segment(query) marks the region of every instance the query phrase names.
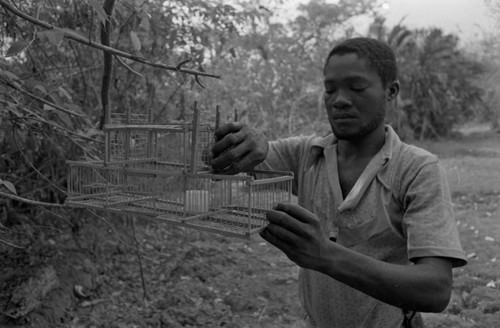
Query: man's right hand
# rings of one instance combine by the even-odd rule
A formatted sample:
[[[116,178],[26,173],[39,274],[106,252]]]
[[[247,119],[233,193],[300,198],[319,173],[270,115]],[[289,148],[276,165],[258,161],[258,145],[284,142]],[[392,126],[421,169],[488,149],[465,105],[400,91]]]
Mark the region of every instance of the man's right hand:
[[[232,174],[236,174],[240,172],[247,172],[252,170],[267,157],[268,149],[268,142],[263,132],[240,122],[231,122],[220,127],[215,133],[215,143],[212,149],[212,160],[211,165],[214,173]]]

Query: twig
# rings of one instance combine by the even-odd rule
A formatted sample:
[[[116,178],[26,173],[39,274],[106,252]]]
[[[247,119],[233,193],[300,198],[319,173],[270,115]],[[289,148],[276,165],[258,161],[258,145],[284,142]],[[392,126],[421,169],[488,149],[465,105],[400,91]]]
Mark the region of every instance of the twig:
[[[140,270],[141,281],[143,290],[143,298],[144,302],[148,298],[145,281],[144,276],[142,261],[142,256],[139,242],[137,238],[136,232],[136,228],[135,217],[132,217],[133,229],[133,235],[136,245],[137,248],[136,253],[138,259]]]
[[[17,117],[11,118],[13,117],[7,117],[3,116],[3,119],[8,120],[33,120],[47,125],[54,128],[62,130],[62,131],[84,140],[97,143],[104,144],[104,141],[99,140],[84,136],[74,132],[57,124],[52,121],[46,121],[45,119],[34,112],[24,108],[19,105],[18,105],[20,109],[21,109],[31,114],[35,116],[31,117]]]
[[[50,229],[55,230],[60,233],[64,232],[62,230],[55,227],[46,226],[42,225],[30,225],[26,227],[19,228],[13,229],[8,228],[0,224],[0,229],[1,229],[5,230],[3,231],[0,230],[0,233],[4,233],[5,234],[9,233],[26,234],[26,233],[22,232],[29,229],[41,228],[39,229]]]
[[[90,209],[89,208],[85,208],[87,211],[98,219],[102,221],[116,234],[118,241],[125,245],[127,247],[133,250],[137,251],[136,247],[128,243],[121,238],[119,237],[119,233],[110,221],[99,215]]]
[[[85,117],[85,115],[71,111],[67,109],[57,105],[51,102],[37,96],[8,81],[3,82],[8,86],[22,93],[45,104],[50,106],[55,109],[66,113],[70,115],[72,115],[80,117]]]
[[[56,217],[57,217],[61,220],[65,222],[70,226],[74,226],[74,224],[70,221],[57,213],[56,213],[53,211],[47,209],[43,207],[41,207],[41,209],[48,212]],[[60,232],[62,232],[61,230]]]
[[[11,247],[20,249],[24,249],[24,247],[19,246],[8,242],[4,240],[0,239],[0,243],[2,243],[6,245]],[[3,314],[5,314],[4,312]]]
[[[118,56],[126,58],[154,67],[198,76],[203,76],[220,79],[220,75],[211,74],[197,70],[183,68],[177,69],[177,67],[168,65],[158,62],[153,62],[152,60],[142,57],[133,55],[129,53],[121,51],[112,47],[105,46],[101,44],[92,41],[72,30],[59,28],[45,22],[37,19],[19,10],[4,0],[0,0],[0,5],[4,7],[5,9],[22,18],[32,23],[50,30],[54,30],[62,33],[64,37],[69,39]]]
[[[39,176],[40,176],[56,189],[64,194],[66,194],[66,192],[53,183],[50,179],[40,172],[33,164],[25,154],[19,145],[16,136],[16,125],[13,125],[12,131],[13,133],[13,139],[15,144],[18,149],[18,150],[22,156],[32,169],[37,172]]]
[[[98,305],[102,303],[112,301],[108,299],[95,299],[97,300],[88,301],[84,301],[79,304],[80,307],[88,307]]]
[[[17,201],[31,205],[46,207],[60,208],[67,207],[68,207],[68,205],[52,203],[43,202],[32,200],[22,197],[11,194],[5,193],[0,191],[0,197],[2,197]]]
[[[131,68],[128,64],[124,62],[125,61],[118,56],[115,56],[115,57],[119,63],[125,67],[128,70],[132,73],[142,78],[145,76],[140,73]]]

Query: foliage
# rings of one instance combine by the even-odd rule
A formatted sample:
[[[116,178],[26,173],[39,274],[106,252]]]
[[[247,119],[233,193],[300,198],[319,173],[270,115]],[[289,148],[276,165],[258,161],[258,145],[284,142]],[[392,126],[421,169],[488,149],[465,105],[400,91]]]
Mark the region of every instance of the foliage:
[[[326,134],[330,130],[323,108],[323,93],[322,71],[326,55],[337,39],[354,35],[354,25],[350,19],[362,15],[370,15],[376,3],[369,1],[339,1],[335,4],[321,0],[314,0],[299,7],[298,14],[293,20],[285,22],[269,19],[259,26],[234,41],[236,55],[227,61],[217,63],[217,69],[224,77],[224,84],[213,88],[218,95],[218,101],[226,107],[235,108],[241,111],[241,119],[251,122],[265,131],[272,138],[301,134]]]
[[[497,1],[485,0],[486,4],[490,10],[490,14],[496,23],[494,30],[488,33],[484,32],[483,38],[480,44],[480,51],[478,51],[478,59],[485,63],[486,71],[480,85],[485,91],[484,101],[488,110],[483,120],[490,122],[493,130],[500,131],[500,5]]]
[[[330,130],[323,108],[322,71],[326,54],[337,40],[357,35],[353,20],[360,16],[373,17],[373,22],[367,34],[388,41],[397,52],[401,68],[402,92],[397,106],[391,110],[388,118],[400,133],[423,138],[446,135],[463,120],[479,116],[489,117],[482,103],[487,95],[495,95],[495,91],[477,83],[484,69],[476,58],[472,58],[459,48],[458,38],[438,30],[410,30],[401,24],[389,30],[383,19],[375,15],[376,2],[367,0],[340,0],[333,3],[315,0],[300,6],[297,16],[287,20],[279,20],[273,11],[280,1],[274,0],[260,7],[256,1],[236,1],[232,6],[216,0],[117,0],[111,20],[110,42],[113,48],[157,62],[213,72],[223,76],[222,80],[199,77],[199,85],[192,75],[160,69],[115,56],[111,73],[110,104],[113,112],[151,112],[155,123],[191,120],[191,106],[195,100],[205,112],[204,120],[212,120],[215,107],[219,105],[225,114],[224,119],[231,120],[233,110],[238,110],[239,118],[263,129],[271,138],[300,134],[326,134]],[[14,15],[0,6],[0,50],[5,56],[0,62],[0,193],[53,203],[62,203],[65,197],[66,159],[100,159],[102,155],[102,133],[97,127],[102,114],[101,85],[103,70],[102,51],[65,39],[61,30],[46,30]],[[62,222],[70,224],[75,245],[81,248],[78,236],[80,230],[91,228],[83,239],[85,243],[95,241],[88,249],[98,250],[102,243],[98,236],[109,232],[110,222],[102,229],[95,223],[96,213],[76,210],[62,215],[4,197],[0,201],[0,242],[11,247],[12,236],[21,231],[34,246],[21,251],[26,262],[25,253],[34,249],[45,255],[39,244],[51,245],[52,237],[47,230],[32,232],[52,219],[51,234],[58,232]],[[33,17],[99,43],[101,25],[109,19],[102,6],[105,0],[2,0],[8,2]],[[174,246],[180,244],[174,235],[156,235],[147,230],[146,239],[165,242],[170,240]],[[224,308],[238,306],[239,297],[228,297]],[[191,263],[180,258],[178,263],[193,271]],[[117,271],[112,261],[107,261],[110,273]],[[195,317],[197,312],[190,308],[187,315]],[[18,225],[30,225],[29,229],[19,229]],[[214,301],[215,310],[221,309],[218,301]],[[160,264],[157,269],[164,272],[165,266]],[[214,291],[202,288],[205,295]],[[52,220],[60,218],[58,227]],[[496,82],[493,74],[488,81]],[[480,85],[487,91],[483,96]],[[132,261],[127,253],[123,258]],[[107,255],[115,255],[107,248]],[[129,289],[131,295],[138,289]],[[267,309],[267,302],[260,315]]]
[[[458,38],[438,30],[410,30],[401,24],[391,29],[387,28],[383,19],[376,16],[376,2],[365,0],[342,0],[332,3],[321,0],[313,0],[300,6],[296,16],[288,20],[279,20],[273,11],[280,1],[270,1],[266,7],[241,1],[229,6],[222,1],[182,0],[166,1],[158,0],[118,0],[111,17],[111,47],[151,60],[189,68],[215,72],[224,78],[219,80],[200,77],[201,88],[192,76],[160,69],[125,59],[116,59],[111,72],[110,104],[113,112],[151,112],[155,123],[161,123],[191,119],[191,107],[195,100],[205,112],[204,120],[213,120],[215,107],[220,105],[226,119],[232,119],[232,112],[237,109],[240,119],[258,126],[272,138],[299,134],[328,134],[329,128],[323,108],[322,71],[325,55],[337,40],[357,35],[354,20],[361,16],[374,18],[367,35],[387,40],[394,48],[400,61],[402,89],[400,103],[389,114],[389,119],[398,130],[419,138],[435,137],[450,134],[454,126],[474,116],[484,115],[483,94],[476,82],[483,71],[482,66],[459,48]],[[6,57],[0,60],[0,144],[3,150],[0,160],[0,190],[10,193],[10,183],[21,197],[62,203],[64,196],[66,159],[98,159],[102,151],[102,134],[97,128],[102,109],[100,84],[103,69],[102,51],[65,39],[60,31],[48,30],[32,24],[2,8],[1,12],[0,48]],[[108,19],[101,0],[50,0],[36,1],[9,1],[22,11],[47,23],[97,42],[101,25]],[[2,213],[17,211],[24,207],[15,202],[2,200]],[[29,217],[36,217],[35,210],[30,209]]]
[[[481,102],[482,91],[477,84],[476,81],[483,72],[482,65],[470,58],[458,49],[458,38],[453,35],[444,35],[442,31],[437,29],[417,30],[414,34],[415,42],[409,45],[401,68],[405,71],[401,76],[403,88],[403,96],[411,101],[406,102],[404,109],[409,117],[409,122],[412,129],[420,138],[446,136],[450,134],[457,125],[477,116],[477,113],[482,111]]]
[[[485,71],[484,65],[459,47],[459,38],[452,34],[445,34],[438,28],[410,30],[400,23],[390,30],[385,27],[383,18],[377,18],[369,29],[372,36],[387,41],[395,50],[398,60],[401,91],[398,106],[390,118],[394,120],[394,125],[401,130],[407,126],[411,131],[410,137],[416,137],[421,140],[425,138],[434,138],[451,135],[457,126],[477,117],[482,117],[487,110],[483,103],[483,98],[484,91],[478,83]]]
[[[6,56],[0,60],[0,144],[2,151],[0,158],[0,191],[9,194],[15,190],[18,196],[53,203],[62,203],[65,197],[66,159],[100,159],[102,152],[102,133],[96,128],[101,114],[100,82],[102,71],[102,52],[64,39],[59,30],[46,30],[19,18],[3,8],[0,11],[0,48]],[[225,52],[224,39],[239,32],[242,26],[257,18],[252,12],[240,12],[229,6],[201,1],[170,1],[167,5],[160,1],[143,1],[123,0],[117,2],[113,18],[112,47],[144,56],[155,62],[168,62],[177,63],[185,59],[190,59],[183,67],[197,68],[206,64],[205,55],[216,56],[195,42],[218,45],[219,53]],[[154,107],[163,122],[175,118],[184,119],[188,101],[182,101],[198,89],[188,75],[167,72],[121,59],[112,72],[111,104],[114,111],[125,111],[130,107],[132,112]],[[16,1],[15,6],[29,15],[49,24],[98,42],[100,25],[107,20],[100,1],[46,0],[41,2]],[[2,198],[0,204],[0,242],[9,227],[18,224],[39,225],[37,221],[41,209],[14,201]],[[197,16],[199,27],[186,23]],[[172,101],[177,94],[181,100]]]

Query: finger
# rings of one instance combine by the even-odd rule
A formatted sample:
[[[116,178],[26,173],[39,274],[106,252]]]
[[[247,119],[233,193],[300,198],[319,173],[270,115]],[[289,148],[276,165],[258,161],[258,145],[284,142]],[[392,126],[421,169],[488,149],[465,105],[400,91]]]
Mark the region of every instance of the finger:
[[[276,230],[277,234],[283,229],[295,235],[302,236],[306,235],[305,231],[305,227],[304,223],[292,216],[284,212],[277,210],[271,210],[266,213],[266,217],[269,222],[268,229],[270,225],[272,230]]]
[[[220,128],[216,130],[214,134],[216,142],[220,140],[225,136],[228,134],[233,133],[240,131],[243,125],[241,122],[231,122],[221,126]]]
[[[286,233],[276,231],[280,228],[274,228],[270,225],[264,229],[264,230],[260,232],[260,236],[268,242],[281,250],[286,253],[291,247],[290,246],[289,242],[286,240],[292,240],[293,238],[289,236],[287,238]],[[271,229],[268,228],[271,226]]]
[[[233,147],[220,154],[215,158],[213,158],[211,163],[212,169],[216,172],[221,172],[229,174],[229,171],[233,171],[236,173],[242,172],[244,167],[240,161],[246,157],[251,150],[242,144]],[[244,160],[243,164],[247,165],[248,160]]]
[[[245,134],[237,132],[229,133],[224,136],[216,142],[212,148],[212,153],[214,158],[215,158],[243,142],[245,138]]]
[[[278,203],[274,208],[274,210],[283,212],[289,215],[290,216],[295,218],[300,221],[305,223],[313,221],[317,219],[314,213],[311,212],[305,208],[297,204],[291,203]]]
[[[247,172],[251,171],[262,161],[262,157],[251,148],[249,148],[243,145],[240,145],[235,148],[228,151],[229,152],[220,158],[225,161],[224,163],[232,162],[222,170],[223,173],[232,172],[231,174],[242,172]],[[228,157],[224,159],[225,155]]]

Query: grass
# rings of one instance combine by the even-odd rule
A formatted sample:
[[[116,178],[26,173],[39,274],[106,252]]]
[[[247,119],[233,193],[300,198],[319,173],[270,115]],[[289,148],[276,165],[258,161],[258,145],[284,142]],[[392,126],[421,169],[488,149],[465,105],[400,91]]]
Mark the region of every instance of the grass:
[[[420,142],[415,144],[437,155],[441,160],[447,171],[451,190],[454,195],[473,194],[488,194],[492,193],[497,194],[500,190],[500,136],[489,132],[488,133],[476,135],[473,134],[456,139],[450,139],[435,141]]]
[[[457,224],[463,248],[467,255],[469,262],[467,266],[454,270],[454,290],[450,304],[444,315],[429,314],[424,316],[428,328],[444,327],[473,328],[500,327],[500,303],[498,299],[492,300],[488,293],[494,293],[500,295],[500,195],[500,135],[484,130],[480,132],[473,132],[459,138],[428,142],[414,143],[436,154],[440,158],[446,169],[452,195]]]

